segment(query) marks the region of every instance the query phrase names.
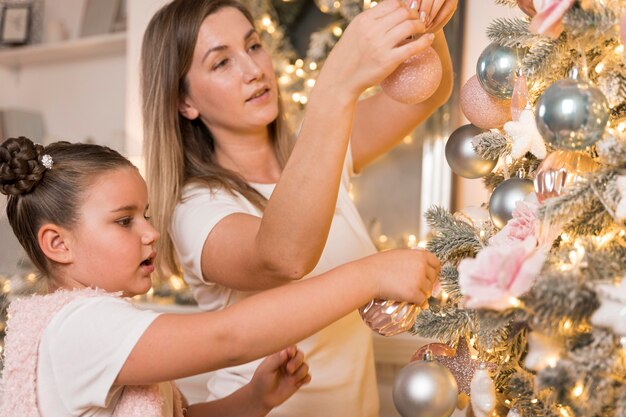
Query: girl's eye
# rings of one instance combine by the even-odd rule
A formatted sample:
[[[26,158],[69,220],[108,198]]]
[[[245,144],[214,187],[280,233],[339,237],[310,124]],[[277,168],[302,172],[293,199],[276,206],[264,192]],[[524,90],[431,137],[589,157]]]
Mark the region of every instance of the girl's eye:
[[[151,220],[151,216],[150,216],[146,214],[145,213],[144,218],[146,221],[150,221]]]
[[[115,222],[124,227],[128,227],[130,224],[132,220],[132,218],[130,217],[126,217],[121,219],[115,220],[117,221]]]
[[[262,45],[260,43],[257,43],[253,44],[250,48],[250,50],[255,51],[262,49]]]

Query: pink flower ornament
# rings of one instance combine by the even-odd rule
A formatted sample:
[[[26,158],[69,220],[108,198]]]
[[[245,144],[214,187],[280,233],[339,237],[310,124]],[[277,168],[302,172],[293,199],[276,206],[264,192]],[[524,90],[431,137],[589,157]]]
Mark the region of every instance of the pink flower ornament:
[[[562,19],[564,15],[572,6],[575,0],[534,0],[533,3],[537,13],[532,19],[529,27],[530,33],[541,34],[554,39],[558,38],[563,30]]]
[[[514,306],[517,298],[527,292],[532,286],[540,272],[545,261],[546,253],[537,244],[536,238],[530,236],[522,241],[510,241],[507,245],[488,246],[479,252],[476,258],[468,258],[461,261],[458,268],[461,290],[465,297],[465,306],[469,308],[501,310]]]
[[[523,241],[529,238],[534,238],[536,243],[539,241],[540,231],[540,223],[536,215],[538,205],[536,201],[536,196],[533,192],[526,200],[517,202],[516,207],[512,213],[512,217],[500,231],[490,239],[489,244],[495,246],[507,245],[510,241]]]

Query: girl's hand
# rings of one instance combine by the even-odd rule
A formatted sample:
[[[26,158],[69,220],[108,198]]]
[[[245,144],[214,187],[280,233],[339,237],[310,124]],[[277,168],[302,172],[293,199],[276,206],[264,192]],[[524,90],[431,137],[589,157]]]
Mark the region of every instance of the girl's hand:
[[[329,83],[335,92],[342,91],[341,88],[348,88],[348,92],[356,98],[367,88],[380,82],[406,60],[431,45],[434,38],[432,34],[417,36],[415,40],[405,41],[412,36],[424,34],[425,24],[418,19],[417,9],[410,10],[399,0],[385,0],[376,6],[361,13],[349,24],[344,33],[327,58],[317,84],[324,80]]]
[[[411,302],[420,306],[426,307],[434,285],[439,281],[440,262],[435,255],[425,250],[417,250],[401,249],[378,253],[362,260],[366,265],[365,270],[374,275],[374,279],[378,282],[379,289],[377,298]]]
[[[295,346],[291,346],[286,349],[265,358],[256,370],[250,383],[256,398],[260,402],[262,407],[268,411],[284,402],[290,397],[302,386],[310,381],[311,377],[308,373],[309,367],[304,361],[304,354]]]
[[[435,33],[444,27],[452,17],[458,5],[458,0],[408,0],[419,3],[418,8],[420,19],[426,23],[426,32]]]

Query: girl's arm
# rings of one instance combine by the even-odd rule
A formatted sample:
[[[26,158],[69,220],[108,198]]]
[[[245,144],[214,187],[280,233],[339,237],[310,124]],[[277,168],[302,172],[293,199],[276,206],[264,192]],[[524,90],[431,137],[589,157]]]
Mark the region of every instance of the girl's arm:
[[[204,403],[195,404],[187,408],[186,417],[208,417],[212,416],[229,417],[264,417],[275,407],[281,404],[294,394],[303,384],[308,383],[311,379],[308,373],[308,366],[304,361],[303,353],[293,346],[267,357],[259,366],[250,382],[230,395],[221,399]]]
[[[392,99],[383,92],[362,101],[357,106],[354,121],[353,137],[351,143],[354,169],[357,173],[365,166],[395,146],[418,125],[428,118],[442,105],[448,100],[452,91],[453,83],[453,71],[448,48],[443,30],[439,30],[432,45],[442,61],[443,74],[440,86],[430,98],[423,102],[413,105],[403,104]]]
[[[359,95],[368,87],[379,82],[407,58],[431,45],[432,39],[425,36],[407,44],[398,45],[411,34],[424,32],[424,24],[416,20],[416,12],[410,12],[397,0],[386,0],[377,6],[363,13],[353,20],[327,59],[310,97],[298,141],[283,171],[261,219],[246,214],[233,214],[221,220],[212,230],[204,244],[201,263],[203,274],[207,280],[240,290],[260,290],[280,285],[291,279],[298,279],[310,272],[317,263],[325,245],[336,204],[342,169],[351,132],[354,111]]]
[[[176,379],[248,362],[300,341],[376,297],[407,301],[422,305],[430,294],[439,272],[439,260],[428,251],[395,250],[377,254],[346,264],[317,277],[259,293],[237,303],[221,311],[186,315],[165,314],[156,318],[136,344],[117,377],[116,384],[131,385],[149,384]]]

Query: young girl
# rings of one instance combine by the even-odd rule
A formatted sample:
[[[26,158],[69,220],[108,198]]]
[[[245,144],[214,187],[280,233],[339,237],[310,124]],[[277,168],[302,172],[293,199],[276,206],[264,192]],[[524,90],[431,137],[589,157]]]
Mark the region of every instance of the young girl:
[[[142,89],[147,176],[156,227],[164,232],[159,267],[165,274],[182,270],[202,310],[219,310],[238,303],[252,294],[326,271],[376,251],[348,193],[350,176],[396,144],[447,100],[451,90],[452,72],[446,43],[441,28],[455,11],[456,0],[412,0],[407,8],[398,0],[386,0],[354,19],[326,60],[307,105],[307,111],[294,148],[280,111],[279,93],[270,56],[265,52],[248,11],[234,0],[174,0],[153,16],[144,36],[142,52]],[[270,415],[308,417],[371,417],[379,414],[371,332],[354,312],[301,344],[316,379]],[[382,93],[357,103],[360,93],[388,76],[402,61],[432,45],[442,59],[444,74],[441,86],[429,100],[415,105],[400,104]],[[221,398],[249,381],[259,362],[217,371],[208,382],[210,398]],[[410,35],[417,35],[416,41],[404,42]]]
[[[75,416],[181,416],[183,412],[179,394],[167,381],[242,363],[270,354],[311,334],[375,296],[424,303],[439,272],[436,258],[413,251],[395,251],[372,256],[336,269],[317,278],[263,292],[222,311],[185,315],[161,314],[137,309],[125,298],[144,293],[150,288],[159,233],[149,223],[147,188],[137,169],[127,160],[111,149],[94,145],[59,142],[44,148],[25,138],[8,139],[0,145],[0,190],[8,196],[7,215],[15,234],[48,285],[50,293],[12,302],[5,343],[5,357],[1,388],[0,415],[56,417]],[[249,384],[220,401],[189,406],[185,416],[263,416],[310,379],[302,355],[292,347],[265,360]]]

